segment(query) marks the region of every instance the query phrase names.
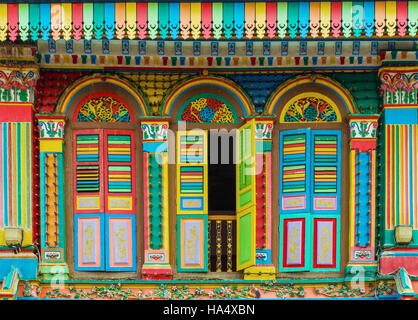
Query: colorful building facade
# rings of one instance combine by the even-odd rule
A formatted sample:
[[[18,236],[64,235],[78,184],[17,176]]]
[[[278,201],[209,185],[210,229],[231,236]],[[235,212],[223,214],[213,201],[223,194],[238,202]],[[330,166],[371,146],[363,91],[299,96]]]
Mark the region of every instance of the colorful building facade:
[[[418,299],[418,74],[417,57],[418,1],[370,1],[331,1],[83,2],[32,1],[24,4],[8,0],[0,4],[0,260],[1,299],[325,299]]]

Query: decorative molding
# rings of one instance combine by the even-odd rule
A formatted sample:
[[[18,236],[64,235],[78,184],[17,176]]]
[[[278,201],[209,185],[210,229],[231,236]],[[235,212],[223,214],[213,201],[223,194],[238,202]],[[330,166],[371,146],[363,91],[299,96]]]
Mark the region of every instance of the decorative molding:
[[[48,117],[37,116],[38,121],[39,133],[39,139],[63,139],[64,137],[65,119],[64,117],[60,118],[56,118]]]
[[[34,103],[35,99],[35,89],[36,83],[39,78],[38,70],[36,67],[28,68],[12,67],[4,66],[0,66],[0,102],[29,102]]]
[[[402,105],[418,105],[418,68],[414,67],[389,67],[387,68],[381,68],[378,75],[381,81],[380,90],[381,95],[383,98],[383,103],[384,107],[389,106],[398,106],[402,109]]]
[[[177,39],[180,34],[183,39],[212,39],[231,38],[233,33],[239,39],[264,39],[301,37],[326,38],[331,34],[333,38],[358,38],[364,31],[364,36],[371,38],[380,38],[386,36],[404,36],[415,37],[417,33],[417,6],[413,0],[408,5],[401,1],[368,1],[364,3],[340,2],[323,5],[289,1],[277,4],[268,2],[246,3],[215,2],[211,3],[138,3],[50,3],[38,4],[34,3],[24,6],[13,3],[0,5],[2,16],[0,20],[0,41],[10,40],[14,42],[20,39],[24,41],[28,39],[35,41],[40,38],[47,40],[51,35],[54,40],[69,40],[113,38],[146,39],[168,38]],[[211,23],[210,15],[214,17]]]

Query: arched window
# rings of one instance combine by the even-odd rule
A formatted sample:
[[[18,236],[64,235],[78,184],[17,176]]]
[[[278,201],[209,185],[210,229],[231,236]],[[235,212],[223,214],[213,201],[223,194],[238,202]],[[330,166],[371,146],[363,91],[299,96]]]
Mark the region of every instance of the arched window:
[[[349,143],[348,112],[343,99],[333,90],[319,83],[314,83],[310,79],[297,85],[298,80],[291,80],[276,92],[275,103],[269,107],[278,120],[275,126],[272,157],[273,169],[272,173],[273,185],[272,193],[274,218],[277,229],[276,250],[273,250],[273,260],[278,262],[278,272],[326,272],[341,273],[347,259],[348,237],[348,193],[349,189],[348,168]]]
[[[118,278],[137,278],[140,247],[138,232],[141,228],[139,214],[142,210],[141,198],[136,196],[142,190],[141,181],[141,159],[140,126],[134,122],[142,115],[145,109],[141,107],[142,101],[126,82],[114,77],[101,76],[81,79],[61,97],[61,110],[67,114],[65,141],[65,164],[66,198],[66,217],[68,249],[70,273],[79,278],[94,276],[92,272],[119,272]]]

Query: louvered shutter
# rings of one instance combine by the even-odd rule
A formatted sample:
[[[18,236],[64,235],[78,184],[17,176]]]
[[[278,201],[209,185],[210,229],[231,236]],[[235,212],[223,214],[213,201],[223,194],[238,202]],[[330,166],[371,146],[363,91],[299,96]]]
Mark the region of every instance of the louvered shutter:
[[[341,185],[341,132],[334,130],[313,130],[311,137],[311,142],[313,147],[312,154],[311,178],[312,188],[311,223],[312,262],[312,270],[317,271],[338,271],[340,258],[339,245],[340,241]]]
[[[309,176],[310,170],[309,166],[310,148],[310,129],[294,130],[284,131],[280,133],[280,173],[279,190],[280,194],[279,205],[279,213],[304,213],[309,210],[310,202],[310,183]]]
[[[74,200],[74,213],[103,213],[104,209],[103,204],[103,178],[102,165],[103,149],[102,144],[103,136],[101,130],[76,130],[73,135],[73,163],[74,181],[73,186],[75,195]]]
[[[105,218],[106,250],[106,270],[111,271],[136,271],[136,228],[135,205],[135,139],[134,132],[122,130],[104,130],[104,176],[105,198]]]
[[[237,198],[236,202],[237,218],[237,270],[241,270],[249,267],[255,264],[256,238],[256,187],[256,169],[255,146],[255,121],[251,120],[239,129],[237,133],[237,147],[236,182]]]
[[[178,271],[197,272],[207,271],[208,266],[207,259],[207,253],[208,235],[207,231],[208,219],[207,212],[208,214],[208,184],[207,165],[208,161],[207,140],[207,132],[200,130],[194,130],[190,131],[179,131],[177,134],[177,201],[178,267]]]
[[[279,204],[280,219],[279,234],[279,250],[280,258],[279,271],[304,271],[309,269],[309,260],[308,247],[306,242],[309,238],[308,234],[310,230],[309,225],[310,221],[309,217],[310,201],[310,129],[294,130],[284,131],[280,133],[280,151]]]
[[[103,135],[102,130],[78,130],[73,132],[73,166],[74,210],[75,270],[86,271],[97,271],[105,269],[104,228],[104,203],[102,162],[103,154]]]
[[[313,196],[312,209],[312,213],[322,213],[335,214],[340,212],[340,188],[341,183],[340,179],[341,163],[341,131],[334,131],[316,130],[313,131],[311,140],[313,148],[312,173],[311,177],[312,181],[312,192]]]
[[[104,145],[105,155],[104,159],[105,209],[106,213],[135,213],[135,146],[134,133],[130,131],[124,131],[106,130],[104,137]]]

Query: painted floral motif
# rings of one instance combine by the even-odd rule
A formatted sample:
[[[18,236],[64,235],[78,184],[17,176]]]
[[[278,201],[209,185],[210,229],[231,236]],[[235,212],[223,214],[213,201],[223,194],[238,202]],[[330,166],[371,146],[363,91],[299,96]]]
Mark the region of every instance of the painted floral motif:
[[[67,288],[56,288],[45,292],[45,298],[50,299],[64,298],[79,299],[141,300],[168,300],[223,299],[261,299],[266,298],[270,299],[274,298],[273,293],[277,298],[286,299],[311,297],[348,298],[373,297],[383,295],[392,295],[396,292],[395,283],[384,281],[365,283],[365,287],[351,287],[346,284],[330,284],[327,286],[320,286],[312,288],[309,286],[277,283],[275,279],[258,284],[250,284],[247,286],[240,287],[236,285],[223,285],[206,288],[197,287],[193,288],[184,284],[178,286],[174,284],[170,285],[162,284],[154,288],[146,288],[134,289],[126,288],[120,283],[101,286],[92,286],[91,288],[77,289],[74,285]],[[32,286],[28,283],[25,288],[25,296],[30,296],[32,292],[39,297],[43,296],[41,287]]]
[[[351,137],[354,138],[376,138],[376,133],[377,127],[378,125],[376,121],[351,121],[350,124]]]
[[[128,110],[126,106],[119,101],[111,97],[96,97],[98,98],[93,98],[88,101],[81,107],[77,116],[77,121],[84,122],[130,122],[131,118]]]
[[[382,83],[380,87],[383,98],[385,104],[418,104],[418,72],[387,72],[383,72],[380,77]]]
[[[319,239],[320,243],[319,244],[319,263],[327,263],[331,261],[330,248],[331,250],[331,240],[332,234],[330,230],[328,229],[326,225],[324,225],[322,229],[320,231],[320,235]]]
[[[44,121],[38,121],[40,138],[58,138],[62,139],[64,136],[64,121],[52,121],[42,120]]]
[[[212,98],[208,98],[202,97],[190,102],[186,107],[183,112],[180,120],[182,121],[198,123],[235,123],[236,121],[234,115],[229,106],[219,100]]]
[[[127,230],[120,225],[117,225],[118,229],[116,233],[115,231],[116,245],[116,255],[118,260],[123,260],[127,255],[127,242],[125,232]]]
[[[293,226],[289,233],[288,239],[288,247],[289,255],[288,259],[294,261],[294,260],[298,260],[300,256],[300,244],[301,238],[299,229]]]
[[[272,139],[273,124],[271,123],[256,123],[255,126],[255,138],[258,139],[262,140],[266,139],[267,140]]]
[[[151,140],[166,140],[167,138],[168,125],[165,123],[142,123],[141,127],[143,131],[143,139],[144,141]]]
[[[94,234],[95,232],[90,224],[88,224],[83,231],[85,238],[84,236],[83,251],[83,260],[91,261],[94,257]]]
[[[0,69],[0,100],[3,102],[33,102],[35,98],[34,92],[36,83],[38,76],[37,72],[31,71],[23,72],[14,70],[8,71],[10,70],[2,71]]]
[[[285,111],[284,122],[335,122],[339,120],[335,111],[333,107],[328,103],[324,100],[319,98],[313,97],[307,97],[298,100],[288,107]]]

